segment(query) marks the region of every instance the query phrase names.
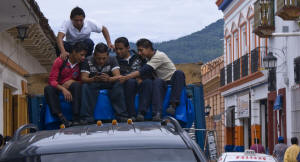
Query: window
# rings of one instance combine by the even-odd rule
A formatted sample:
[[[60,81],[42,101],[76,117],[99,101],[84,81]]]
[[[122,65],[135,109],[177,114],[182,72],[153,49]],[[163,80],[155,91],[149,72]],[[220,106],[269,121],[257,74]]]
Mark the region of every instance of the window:
[[[239,50],[238,52],[239,47],[239,43],[238,32],[235,32],[234,35],[234,60],[238,59],[239,57]]]
[[[227,48],[227,53],[226,51],[227,55],[227,59],[226,57],[227,63],[227,64],[231,63],[231,38],[229,37],[226,41],[228,42],[226,43],[227,47],[226,50]]]
[[[250,30],[249,30],[251,34],[250,40],[251,50],[255,49],[255,34],[253,32],[254,23],[254,19],[251,19],[250,22]]]
[[[171,161],[178,162],[182,161],[191,162],[195,162],[197,161],[195,156],[192,150],[184,149],[140,149],[138,150],[116,150],[106,151],[84,152],[67,153],[61,154],[54,154],[41,156],[41,162],[52,162],[50,161],[61,162],[71,161],[75,162],[104,161],[116,162],[123,161],[121,162],[138,161],[145,161],[143,162],[152,161]]]
[[[294,59],[294,76],[295,74],[294,78],[295,76],[295,82],[296,84],[300,84],[300,57],[298,57]]]
[[[242,29],[241,32],[242,30],[241,37],[241,47],[240,45],[241,49],[241,54],[242,56],[246,54],[247,52],[248,47],[247,44],[247,35],[246,26],[245,25],[240,29]]]

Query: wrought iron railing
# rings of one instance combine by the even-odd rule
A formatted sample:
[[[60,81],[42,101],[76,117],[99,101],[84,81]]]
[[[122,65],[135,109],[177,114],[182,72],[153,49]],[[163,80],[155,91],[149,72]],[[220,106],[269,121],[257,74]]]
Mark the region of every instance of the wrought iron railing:
[[[260,60],[259,55],[259,48],[255,48],[257,49],[253,49],[251,52],[251,72],[253,73],[258,71],[259,69],[259,58]]]
[[[235,82],[237,80],[240,79],[240,71],[241,67],[240,63],[240,59],[238,59],[234,61],[233,64],[233,73],[234,75],[233,76]]]
[[[220,71],[220,85],[221,87],[225,85],[226,84],[225,81],[225,68],[222,68]]]
[[[241,63],[242,61],[242,77],[244,77],[248,75],[249,67],[249,54],[245,54],[247,55],[242,56]]]
[[[228,84],[232,82],[232,64],[228,64],[226,67],[226,71],[227,77],[226,76],[227,81],[227,85]]]

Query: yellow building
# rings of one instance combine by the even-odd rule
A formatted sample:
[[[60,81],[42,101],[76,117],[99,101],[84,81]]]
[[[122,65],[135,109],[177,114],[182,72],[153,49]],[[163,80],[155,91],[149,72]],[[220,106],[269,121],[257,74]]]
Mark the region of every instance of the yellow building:
[[[224,114],[224,99],[219,90],[220,86],[220,70],[224,67],[224,63],[223,56],[222,56],[205,64],[201,67],[202,81],[202,83],[204,87],[204,94],[205,106],[210,106],[211,108],[209,115],[209,116],[206,117],[206,126],[207,130],[215,130],[216,132],[217,149],[219,154],[223,152],[224,150],[225,139]]]

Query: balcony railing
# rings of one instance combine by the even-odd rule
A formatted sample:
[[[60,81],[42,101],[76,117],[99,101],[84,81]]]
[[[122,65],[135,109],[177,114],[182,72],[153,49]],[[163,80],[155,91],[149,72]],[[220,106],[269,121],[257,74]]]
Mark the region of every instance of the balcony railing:
[[[267,38],[265,37],[270,37],[275,30],[275,25],[274,20],[275,22],[274,9],[274,1],[272,0],[257,0],[254,5],[254,11],[255,9],[254,16],[254,33],[261,37]]]
[[[227,84],[231,83],[232,81],[232,64],[228,64],[226,67],[227,79]]]
[[[269,48],[263,47],[258,47],[254,49],[253,49],[249,55],[249,53],[244,55],[240,58],[229,64],[227,66],[220,70],[220,82],[221,87],[233,82],[237,81],[246,77],[253,73],[260,71],[262,66],[261,67],[262,58],[267,55],[267,53],[271,52],[273,51]],[[299,62],[299,68],[300,66],[300,60]],[[300,77],[300,73],[299,71],[299,75]]]
[[[247,55],[242,56],[241,60],[242,64],[242,77],[244,77],[248,75],[249,67],[249,60],[248,62],[249,58],[249,54],[245,54]]]
[[[240,59],[238,59],[234,61],[233,64],[233,72],[234,76],[233,74],[234,80],[235,81],[237,80],[240,79],[240,68],[241,70],[240,66],[241,68],[240,63]]]
[[[299,18],[300,14],[300,0],[277,0],[277,10],[276,15],[280,17],[284,20],[297,20]]]
[[[260,60],[259,55],[259,48],[255,48],[257,49],[253,49],[251,52],[251,72],[253,73],[258,71],[259,69],[259,58]]]
[[[226,84],[225,81],[225,68],[222,68],[220,71],[220,85],[221,87],[225,85]]]

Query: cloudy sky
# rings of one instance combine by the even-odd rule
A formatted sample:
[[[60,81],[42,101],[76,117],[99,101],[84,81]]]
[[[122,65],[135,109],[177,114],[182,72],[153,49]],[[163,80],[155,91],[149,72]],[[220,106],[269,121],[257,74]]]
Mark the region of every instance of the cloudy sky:
[[[218,10],[214,0],[36,0],[45,16],[49,19],[50,25],[56,34],[63,21],[69,18],[70,12],[75,6],[79,6],[85,10],[86,17],[106,26],[109,30],[113,41],[118,37],[123,36],[127,37],[130,41],[134,42],[140,38],[144,37],[156,42],[166,41],[178,38],[200,30],[206,26],[222,17],[222,13]],[[102,35],[97,34],[93,34],[92,37],[96,42],[104,40]]]

